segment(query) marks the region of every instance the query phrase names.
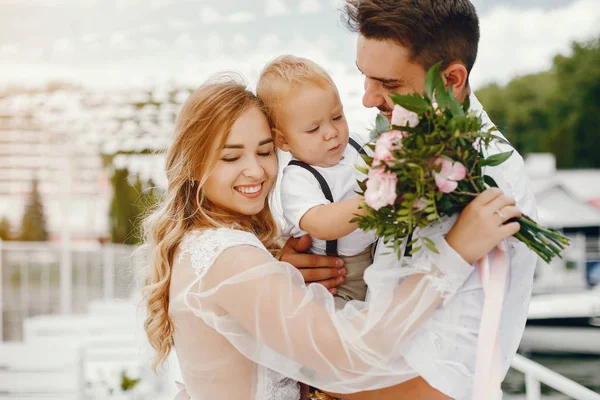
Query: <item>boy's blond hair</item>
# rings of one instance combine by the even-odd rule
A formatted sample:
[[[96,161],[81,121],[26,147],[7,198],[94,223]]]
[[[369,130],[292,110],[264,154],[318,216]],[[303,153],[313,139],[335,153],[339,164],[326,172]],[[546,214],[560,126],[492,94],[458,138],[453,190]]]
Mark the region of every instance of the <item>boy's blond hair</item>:
[[[291,55],[283,55],[276,58],[265,66],[260,75],[257,87],[257,95],[264,103],[271,124],[273,128],[278,128],[280,124],[280,119],[278,113],[280,107],[288,96],[292,95],[293,90],[301,86],[309,83],[314,84],[324,89],[334,89],[337,93],[337,87],[328,73],[320,66],[316,63],[308,59]]]

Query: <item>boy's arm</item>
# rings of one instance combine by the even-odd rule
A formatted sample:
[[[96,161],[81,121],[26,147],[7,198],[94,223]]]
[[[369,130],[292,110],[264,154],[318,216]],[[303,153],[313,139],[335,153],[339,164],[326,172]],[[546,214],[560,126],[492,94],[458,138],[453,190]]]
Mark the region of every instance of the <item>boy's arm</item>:
[[[350,199],[329,204],[316,206],[307,211],[302,217],[300,221],[300,228],[315,238],[322,240],[335,240],[340,238],[349,234],[358,228],[358,224],[349,222],[357,215],[362,215],[365,211],[359,207],[363,200],[363,196],[357,195]]]

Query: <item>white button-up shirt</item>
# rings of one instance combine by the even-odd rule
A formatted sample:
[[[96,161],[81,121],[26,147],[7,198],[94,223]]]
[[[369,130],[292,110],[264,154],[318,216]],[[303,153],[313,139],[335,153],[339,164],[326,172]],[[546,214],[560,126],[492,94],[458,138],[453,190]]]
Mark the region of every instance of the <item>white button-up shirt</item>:
[[[407,344],[406,361],[414,370],[416,375],[420,375],[432,386],[454,399],[470,399],[473,385],[478,334],[484,298],[479,271],[475,269],[463,286],[459,289],[455,296],[441,306],[420,326]],[[499,335],[502,352],[503,370],[504,376],[509,368],[522,336],[526,322],[537,256],[522,243],[516,240],[511,239],[507,242],[510,256],[507,286],[499,328]],[[522,157],[516,151],[507,161],[497,167],[487,167],[484,173],[492,177],[505,194],[512,196],[522,212],[535,219],[536,215],[535,201],[525,169]],[[470,95],[471,110],[481,111],[485,129],[494,126],[475,96]],[[384,245],[380,243],[374,262],[387,262],[386,257],[396,257],[395,254],[382,254],[387,252]],[[450,218],[438,225],[426,228],[448,232],[457,218]],[[512,150],[510,146],[504,143],[496,142],[489,150],[489,155]]]

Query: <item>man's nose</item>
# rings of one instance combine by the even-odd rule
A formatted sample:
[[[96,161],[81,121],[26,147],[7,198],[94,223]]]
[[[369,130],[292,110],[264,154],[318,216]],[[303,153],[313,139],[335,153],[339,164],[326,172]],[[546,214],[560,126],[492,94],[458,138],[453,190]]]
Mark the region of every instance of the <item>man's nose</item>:
[[[385,103],[385,100],[376,82],[373,81],[368,78],[365,78],[364,87],[365,92],[362,99],[363,105],[367,108],[378,107]]]

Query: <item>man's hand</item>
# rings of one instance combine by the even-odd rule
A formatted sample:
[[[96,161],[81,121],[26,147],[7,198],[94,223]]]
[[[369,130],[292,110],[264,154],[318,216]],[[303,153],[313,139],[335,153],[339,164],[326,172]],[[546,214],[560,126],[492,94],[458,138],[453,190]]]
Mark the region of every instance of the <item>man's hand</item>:
[[[346,270],[343,266],[343,260],[333,257],[303,253],[310,248],[312,241],[310,236],[306,235],[300,238],[290,238],[286,243],[281,254],[280,260],[291,264],[299,270],[307,284],[312,283],[318,283],[326,287],[333,295],[337,292],[335,287],[343,283]]]

